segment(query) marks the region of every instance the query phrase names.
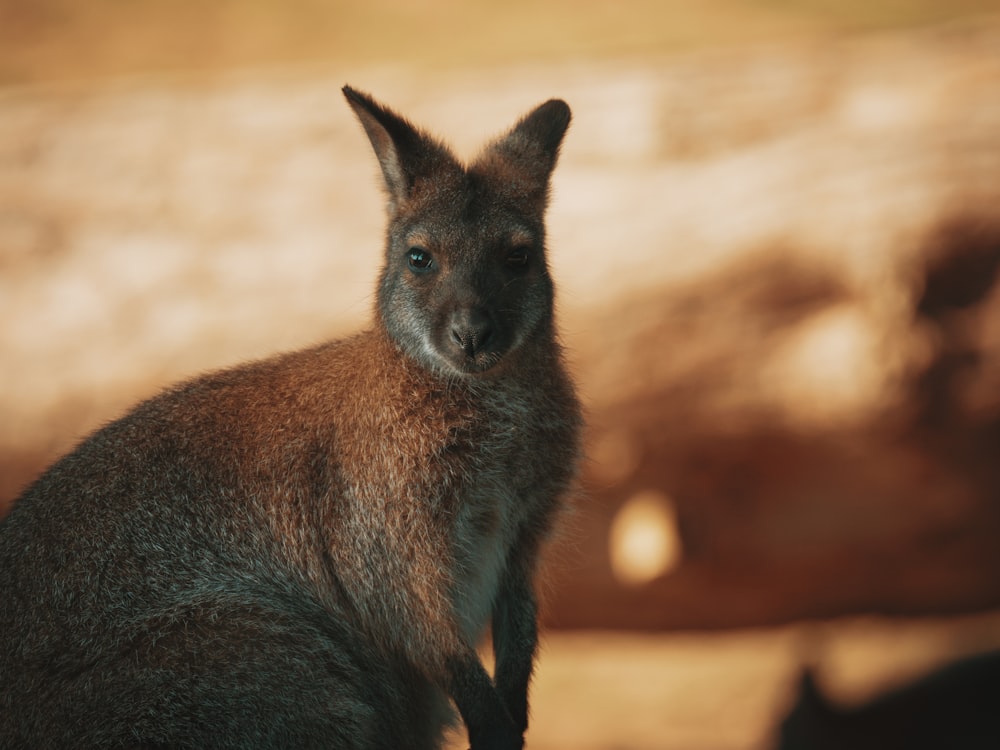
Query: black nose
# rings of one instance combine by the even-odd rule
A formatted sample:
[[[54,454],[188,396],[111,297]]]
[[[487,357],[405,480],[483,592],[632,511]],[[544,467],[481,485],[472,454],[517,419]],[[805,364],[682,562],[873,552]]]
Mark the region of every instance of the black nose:
[[[451,338],[464,352],[467,357],[472,357],[487,348],[493,336],[493,326],[487,312],[477,309],[464,309],[455,312],[452,316],[451,323]]]

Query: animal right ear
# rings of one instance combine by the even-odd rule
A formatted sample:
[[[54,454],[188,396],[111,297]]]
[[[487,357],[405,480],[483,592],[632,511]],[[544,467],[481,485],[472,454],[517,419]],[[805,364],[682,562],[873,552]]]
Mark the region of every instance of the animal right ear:
[[[524,193],[544,204],[547,198],[549,179],[558,157],[561,143],[571,120],[571,113],[567,103],[558,99],[552,99],[538,106],[519,121],[512,129],[489,145],[480,157],[480,163],[495,158],[516,169],[520,177],[517,181]]]
[[[367,95],[345,85],[342,91],[366,132],[380,164],[389,197],[390,211],[394,211],[408,197],[418,178],[429,175],[443,163],[452,163],[454,159],[446,147],[418,130],[405,119]]]
[[[799,694],[798,701],[799,705],[812,712],[825,714],[834,713],[835,709],[823,694],[818,684],[812,669],[804,668],[799,676]]]

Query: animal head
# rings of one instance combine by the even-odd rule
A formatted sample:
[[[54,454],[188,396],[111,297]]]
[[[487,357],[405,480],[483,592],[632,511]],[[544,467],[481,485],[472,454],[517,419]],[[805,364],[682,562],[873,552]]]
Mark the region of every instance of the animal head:
[[[452,375],[481,377],[499,371],[528,346],[551,341],[553,292],[545,255],[544,216],[548,198],[550,176],[571,116],[567,104],[553,99],[534,109],[505,134],[486,146],[470,164],[463,164],[443,145],[367,95],[345,86],[343,92],[368,135],[381,168],[387,194],[388,220],[385,261],[379,283],[377,317],[398,346],[430,371]]]

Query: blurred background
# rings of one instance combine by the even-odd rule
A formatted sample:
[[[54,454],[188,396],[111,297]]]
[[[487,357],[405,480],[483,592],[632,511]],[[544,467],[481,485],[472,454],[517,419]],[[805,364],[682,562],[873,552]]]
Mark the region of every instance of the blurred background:
[[[575,116],[554,180],[549,249],[564,337],[588,410],[588,454],[576,509],[551,553],[544,588],[546,632],[534,693],[530,748],[722,750],[768,747],[804,662],[818,666],[821,684],[839,701],[855,702],[952,659],[1000,645],[1000,2],[992,0],[665,0],[523,2],[254,0],[0,0],[0,514],[27,483],[89,431],[179,378],[356,330],[367,321],[382,248],[382,201],[377,162],[338,90],[348,82],[388,103],[469,154],[540,101],[556,95],[569,101]]]

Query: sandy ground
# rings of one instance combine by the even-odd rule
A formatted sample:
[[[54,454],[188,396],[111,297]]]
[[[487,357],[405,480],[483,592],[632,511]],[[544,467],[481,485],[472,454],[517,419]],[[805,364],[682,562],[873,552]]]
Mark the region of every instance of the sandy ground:
[[[846,705],[855,704],[911,680],[956,657],[1000,647],[1000,614],[960,618],[901,621],[855,619],[801,624],[784,628],[714,634],[672,634],[638,635],[618,632],[550,633],[545,637],[533,692],[532,723],[527,746],[536,750],[751,750],[769,748],[774,731],[789,704],[804,661],[816,665],[821,683],[831,697]],[[458,736],[450,747],[465,748]]]

